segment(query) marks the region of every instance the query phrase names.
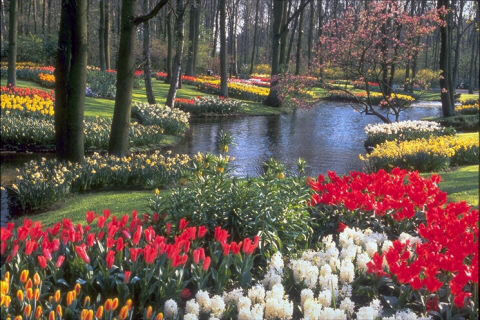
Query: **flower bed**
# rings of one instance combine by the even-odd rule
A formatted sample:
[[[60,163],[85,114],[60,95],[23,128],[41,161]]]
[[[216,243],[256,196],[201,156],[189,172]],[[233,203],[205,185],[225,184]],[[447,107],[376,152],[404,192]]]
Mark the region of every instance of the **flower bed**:
[[[1,110],[17,110],[24,111],[25,114],[32,113],[38,113],[50,115],[54,114],[53,106],[54,100],[54,95],[52,91],[48,92],[40,89],[22,88],[9,87],[1,86]]]
[[[183,134],[189,126],[189,114],[177,108],[171,108],[159,104],[151,105],[147,103],[142,103],[136,102],[132,107],[132,117],[138,119],[141,124],[158,126],[164,129],[164,132],[169,134],[176,135]]]
[[[341,91],[331,90],[327,98],[331,100],[340,100],[358,102],[356,101],[368,102],[368,97],[366,92],[354,92],[351,94]],[[403,94],[398,94],[392,93],[387,99],[389,103],[399,106],[407,106],[416,100],[411,96]],[[370,92],[370,100],[373,105],[377,105],[381,106],[387,103],[383,94],[379,92]]]
[[[16,228],[11,224],[2,229],[1,249],[3,261],[8,270],[2,269],[2,302],[0,310],[3,318],[20,314],[29,315],[32,309],[44,318],[52,312],[60,319],[63,313],[65,318],[86,319],[83,314],[96,314],[98,319],[111,318],[114,312],[122,319],[137,319],[141,317],[148,319],[163,309],[160,318],[175,319],[178,312],[176,300],[189,296],[190,290],[209,289],[225,285],[228,280],[235,284],[248,285],[253,253],[258,245],[258,237],[242,239],[240,243],[230,242],[228,233],[219,227],[211,230],[201,225],[195,226],[183,219],[178,226],[162,222],[158,214],[139,216],[134,211],[131,218],[126,214],[120,219],[110,218],[110,213],[107,209],[100,216],[91,211],[86,213],[86,225],[74,225],[68,218],[48,228],[26,219],[23,225]],[[224,310],[220,308],[215,313],[220,317]],[[125,307],[120,307],[120,300]]]
[[[365,142],[365,147],[374,147],[377,145],[386,141],[396,140],[398,141],[413,140],[421,138],[428,138],[432,136],[454,135],[456,131],[452,128],[443,128],[439,123],[431,121],[404,121],[392,123],[370,124],[365,127],[365,133],[367,134],[367,138]]]
[[[193,99],[175,99],[175,106],[181,109],[194,115],[219,114],[225,115],[238,113],[241,110],[243,103],[233,100],[227,98],[212,96],[198,96]]]
[[[228,82],[228,91],[229,97],[238,99],[256,101],[260,102],[265,100],[269,93],[270,89],[256,86],[243,84],[233,82]],[[203,82],[197,86],[198,90],[208,93],[220,95],[220,86],[219,82],[215,83],[207,82]]]
[[[307,249],[299,248],[287,255],[278,252],[267,258],[267,264],[258,263],[255,251],[264,245],[270,234],[263,228],[236,242],[230,232],[218,225],[213,227],[182,218],[171,223],[169,212],[140,216],[134,211],[131,216],[113,217],[107,209],[101,214],[86,212],[86,224],[74,226],[68,218],[49,227],[27,220],[20,227],[9,224],[1,229],[0,249],[3,261],[0,310],[2,317],[38,314],[46,318],[51,313],[79,318],[96,315],[99,320],[116,316],[120,319],[138,318],[149,319],[251,319],[425,319],[429,317],[476,318],[478,313],[478,212],[463,203],[447,203],[447,196],[437,188],[441,177],[422,178],[418,173],[395,168],[390,174],[384,171],[368,174],[355,172],[341,178],[331,171],[326,180],[322,175],[309,182],[313,192],[309,202],[316,233]],[[199,159],[202,169],[207,170],[205,158]],[[286,242],[285,235],[277,235]]]
[[[0,131],[1,135],[0,141],[3,149],[12,150],[24,150],[28,151],[45,148],[50,149],[54,148],[55,142],[54,118],[50,115],[43,115],[39,113],[30,113],[26,114],[25,111],[13,110],[6,110],[2,109],[1,114],[2,119]],[[111,129],[111,120],[106,118],[97,117],[93,118],[84,118],[85,148],[88,150],[103,150],[107,148]],[[130,126],[129,137],[129,144],[132,146],[139,146],[156,145],[166,133],[165,129],[157,125],[144,125],[132,122]],[[166,129],[172,129],[168,126]]]
[[[476,103],[472,104],[463,104],[459,106],[456,107],[455,110],[457,113],[467,115],[478,115],[479,111],[479,102],[477,101]]]
[[[55,77],[53,74],[43,73],[39,73],[38,76],[38,81],[36,82],[39,82],[41,86],[49,88],[51,88],[55,87]]]
[[[423,138],[409,141],[387,141],[376,146],[371,153],[368,153],[365,157],[359,156],[367,165],[371,170],[386,169],[396,167],[419,170],[425,172],[436,171],[447,168],[451,165],[457,165],[478,164],[479,154],[479,145],[478,136],[469,136],[465,137],[457,136],[442,136],[438,137]]]

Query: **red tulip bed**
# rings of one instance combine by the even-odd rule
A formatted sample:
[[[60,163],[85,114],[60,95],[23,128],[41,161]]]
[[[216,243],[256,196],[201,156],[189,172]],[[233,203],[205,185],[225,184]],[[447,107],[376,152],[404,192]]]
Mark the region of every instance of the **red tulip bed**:
[[[478,212],[463,202],[451,203],[447,201],[447,195],[438,188],[439,176],[424,178],[416,172],[396,168],[389,172],[361,173],[357,172],[341,177],[332,172],[306,181],[310,187],[310,200],[303,204],[310,214],[309,220],[315,234],[309,241],[309,248],[298,252],[279,252],[271,256],[258,255],[259,250],[270,235],[261,230],[244,239],[231,239],[229,234],[220,224],[212,230],[167,212],[139,215],[135,212],[118,218],[106,210],[101,214],[87,211],[84,224],[75,225],[67,218],[49,227],[27,219],[19,227],[11,223],[1,229],[0,247],[2,258],[1,319],[22,315],[27,319],[113,319],[300,319],[416,319],[420,317],[461,317],[471,319],[478,317]],[[283,183],[296,183],[302,181],[300,177],[270,178],[280,189]],[[177,188],[189,188],[188,184]]]

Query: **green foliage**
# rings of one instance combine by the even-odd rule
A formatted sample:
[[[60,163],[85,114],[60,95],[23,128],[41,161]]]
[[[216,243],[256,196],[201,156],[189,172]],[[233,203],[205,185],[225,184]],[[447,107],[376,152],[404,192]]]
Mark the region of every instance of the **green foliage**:
[[[462,114],[454,116],[438,118],[432,119],[440,123],[444,126],[448,127],[452,127],[459,131],[468,132],[478,132],[479,128],[479,118],[478,114],[470,115],[465,115]]]
[[[116,92],[116,78],[117,76],[115,72],[105,72],[98,70],[87,70],[87,85],[93,92],[92,96],[96,97],[100,97],[114,99]],[[143,76],[134,76],[134,88],[141,88],[143,84]]]
[[[17,61],[27,61],[44,64],[48,61],[53,63],[56,53],[58,44],[57,35],[55,34],[49,34],[42,36],[30,33],[25,35],[18,35],[17,40]],[[8,54],[8,39],[2,46],[2,58],[6,58]]]
[[[270,75],[271,73],[271,65],[269,64],[257,64],[259,65],[255,65],[253,71],[254,69],[254,73],[259,74],[266,74]]]
[[[168,214],[167,219],[176,222],[184,217],[194,225],[204,224],[209,228],[220,226],[230,232],[232,240],[238,241],[249,235],[259,234],[261,240],[260,250],[267,257],[276,251],[290,252],[306,246],[312,233],[311,220],[306,208],[306,201],[309,196],[309,191],[302,180],[294,178],[280,179],[267,177],[239,179],[223,174],[203,175],[192,181],[187,186],[175,188],[167,194],[160,194],[151,200],[151,209],[156,212],[164,212]]]

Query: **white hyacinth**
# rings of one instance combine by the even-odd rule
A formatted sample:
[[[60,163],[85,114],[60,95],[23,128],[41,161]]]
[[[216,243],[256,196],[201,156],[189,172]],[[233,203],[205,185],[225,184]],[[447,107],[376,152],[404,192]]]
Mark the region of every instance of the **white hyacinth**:
[[[200,308],[199,304],[194,300],[196,299],[192,299],[186,302],[185,311],[187,313],[196,315],[198,317],[200,312]]]
[[[225,303],[222,297],[218,295],[214,295],[210,300],[211,304],[211,311],[215,317],[221,317],[221,316],[225,310]]]
[[[327,289],[320,292],[318,298],[319,303],[323,305],[324,307],[328,307],[331,305],[332,299],[332,295],[331,291]]]
[[[174,318],[176,317],[178,312],[178,308],[177,303],[172,299],[170,299],[166,301],[164,305],[164,314],[165,318],[169,319],[170,318]]]
[[[264,303],[265,295],[265,288],[262,286],[258,284],[248,290],[248,297],[251,301],[253,303]]]
[[[186,320],[198,320],[198,316],[194,314],[188,313],[186,314],[185,314],[183,319]]]
[[[196,300],[200,307],[201,311],[208,313],[211,311],[211,300],[209,296],[208,292],[200,290],[195,295]]]

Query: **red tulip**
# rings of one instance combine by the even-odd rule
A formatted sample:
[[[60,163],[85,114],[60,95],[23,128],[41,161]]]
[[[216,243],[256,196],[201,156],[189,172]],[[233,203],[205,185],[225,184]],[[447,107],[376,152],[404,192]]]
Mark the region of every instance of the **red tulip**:
[[[124,274],[124,283],[127,284],[128,284],[130,279],[131,273],[131,271],[125,271]]]
[[[205,256],[205,260],[204,258],[202,269],[205,271],[207,271],[209,267],[211,262],[211,258],[207,256],[206,258]]]
[[[84,244],[79,245],[75,246],[75,249],[79,257],[86,263],[90,263],[90,259],[86,252],[86,245]]]
[[[47,259],[42,255],[37,257],[38,262],[41,268],[44,269],[47,267]]]

